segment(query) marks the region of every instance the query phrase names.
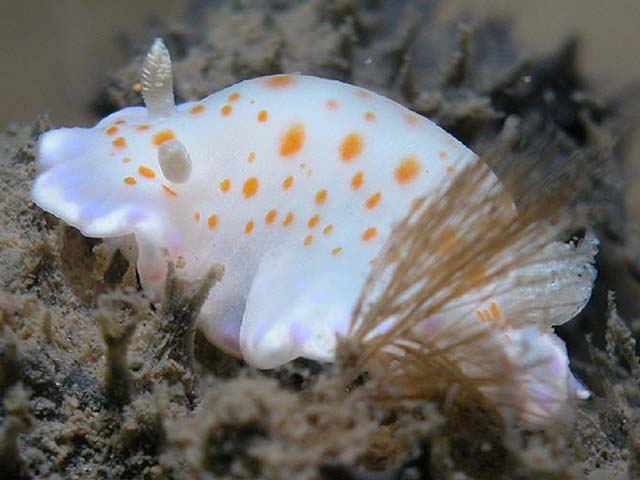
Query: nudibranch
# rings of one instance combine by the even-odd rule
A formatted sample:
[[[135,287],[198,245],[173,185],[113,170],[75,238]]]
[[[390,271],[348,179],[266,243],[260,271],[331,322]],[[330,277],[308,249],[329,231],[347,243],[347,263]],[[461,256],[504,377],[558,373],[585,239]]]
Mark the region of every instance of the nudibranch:
[[[225,265],[225,277],[211,292],[201,312],[198,327],[211,342],[258,368],[273,368],[299,356],[328,362],[334,359],[337,334],[346,334],[351,314],[373,262],[392,231],[393,225],[410,210],[414,201],[479,157],[436,124],[395,102],[363,88],[336,81],[295,74],[282,74],[246,80],[198,101],[175,105],[169,53],[160,39],[155,40],[143,66],[142,89],[145,106],[125,108],[108,116],[92,128],[62,128],[44,133],[39,140],[37,154],[40,170],[31,191],[36,204],[77,228],[88,237],[135,239],[137,269],[143,289],[155,300],[161,300],[169,260],[174,262],[182,279],[199,279],[215,262]],[[543,346],[559,357],[563,376],[569,379],[565,348],[549,341]],[[576,301],[578,311],[588,297],[593,278],[586,278],[586,297]],[[470,307],[470,312],[494,308],[487,304]]]

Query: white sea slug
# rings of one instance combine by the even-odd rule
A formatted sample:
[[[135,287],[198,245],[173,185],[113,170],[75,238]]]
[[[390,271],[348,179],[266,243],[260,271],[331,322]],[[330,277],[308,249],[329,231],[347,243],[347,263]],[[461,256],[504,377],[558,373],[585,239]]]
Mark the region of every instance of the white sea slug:
[[[341,82],[300,75],[275,75],[244,81],[196,102],[174,105],[169,55],[161,40],[156,40],[145,62],[142,85],[146,107],[129,107],[105,117],[94,128],[64,128],[47,132],[40,137],[37,155],[40,169],[31,194],[38,206],[56,215],[88,236],[107,238],[133,236],[137,245],[137,268],[143,288],[155,300],[161,299],[169,259],[179,267],[178,274],[185,279],[200,279],[214,262],[225,265],[224,279],[212,291],[199,317],[199,328],[211,342],[260,368],[272,368],[299,356],[324,361],[334,360],[336,336],[347,332],[352,311],[371,267],[396,222],[407,214],[415,198],[433,191],[442,181],[470,163],[480,161],[469,149],[429,120],[388,99],[367,90]],[[569,382],[570,374],[563,344],[545,339],[540,348],[556,357],[554,378]],[[588,299],[593,276],[586,275],[568,311],[573,315]],[[471,312],[502,307],[492,302],[469,307]]]

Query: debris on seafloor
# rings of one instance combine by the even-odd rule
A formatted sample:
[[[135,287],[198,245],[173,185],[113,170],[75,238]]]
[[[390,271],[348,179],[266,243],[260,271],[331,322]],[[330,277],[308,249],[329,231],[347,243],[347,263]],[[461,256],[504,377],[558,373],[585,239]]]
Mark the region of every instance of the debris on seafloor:
[[[640,329],[632,320],[625,330],[611,322],[607,353],[599,353],[605,342],[601,327],[607,309],[597,310],[600,292],[609,290],[606,278],[597,281],[594,306],[560,332],[568,344],[573,369],[593,392],[594,400],[577,405],[575,425],[529,434],[513,428],[475,388],[437,390],[448,394],[432,396],[425,381],[412,391],[408,382],[390,391],[383,373],[395,367],[407,382],[414,373],[392,348],[379,358],[347,343],[340,352],[338,368],[297,360],[269,374],[252,371],[196,337],[193,365],[189,349],[192,322],[201,302],[197,284],[178,288],[171,307],[149,308],[139,292],[127,292],[123,302],[112,289],[120,283],[136,287],[135,276],[122,264],[128,255],[104,256],[104,249],[35,207],[27,195],[35,174],[34,141],[48,127],[41,121],[32,128],[18,126],[0,134],[3,230],[1,234],[2,386],[0,469],[6,478],[437,478],[580,478],[585,474],[628,479],[635,468],[638,388],[629,373],[634,371],[632,340]],[[619,134],[623,120],[616,102],[594,100],[575,69],[576,43],[545,59],[522,61],[512,45],[506,22],[497,19],[471,28],[438,22],[430,7],[417,14],[413,2],[225,2],[213,10],[203,4],[189,27],[161,26],[148,38],[136,40],[131,64],[112,77],[99,105],[108,112],[142,102],[137,88],[141,52],[153,36],[164,36],[174,57],[177,100],[193,100],[241,79],[293,70],[344,80],[378,91],[433,119],[477,151],[485,150],[505,127],[506,118],[519,117],[511,135],[516,140],[490,161],[497,172],[514,157],[529,163],[540,151],[545,161],[528,168],[533,186],[550,178],[573,158],[584,156],[577,174],[596,171],[604,173],[579,180],[581,193],[569,203],[573,212],[586,205],[600,239],[605,270],[616,271],[616,287],[636,291],[640,288],[626,266],[629,259],[609,254],[627,240],[619,177],[622,152]],[[469,373],[449,369],[442,383],[468,385]],[[116,385],[129,385],[128,394],[114,396],[118,408],[110,408],[109,374]],[[107,326],[106,337],[120,339],[118,352],[108,353],[96,316]],[[615,343],[629,367],[618,365],[612,347]],[[590,360],[583,333],[594,332]],[[512,195],[526,204],[527,183]],[[418,355],[431,370],[435,356]],[[584,233],[569,231],[565,240]],[[205,284],[220,278],[217,270]],[[145,302],[142,317],[135,306]],[[631,308],[620,302],[622,313]]]

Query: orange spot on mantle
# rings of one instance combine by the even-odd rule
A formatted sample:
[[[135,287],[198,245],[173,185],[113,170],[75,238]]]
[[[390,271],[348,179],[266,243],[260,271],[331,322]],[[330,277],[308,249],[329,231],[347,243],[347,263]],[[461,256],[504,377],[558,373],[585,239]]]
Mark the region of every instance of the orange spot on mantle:
[[[416,114],[410,113],[404,113],[403,116],[405,120],[409,125],[414,126],[418,124],[420,119]]]
[[[277,210],[275,209],[271,209],[265,216],[265,222],[266,224],[270,224],[273,223],[273,222],[277,216]]]
[[[294,182],[294,178],[291,176],[287,176],[282,183],[282,187],[284,190],[288,190],[292,186]]]
[[[305,129],[303,123],[294,123],[283,133],[280,139],[280,145],[279,152],[282,157],[290,156],[298,152],[302,149],[305,139]]]
[[[229,116],[232,112],[233,109],[232,106],[227,104],[228,105],[225,105],[221,108],[220,113],[223,116]]]
[[[212,214],[212,215],[208,217],[207,222],[208,228],[211,229],[215,229],[218,223],[218,217],[216,214]]]
[[[262,123],[267,121],[268,117],[268,113],[267,110],[260,110],[257,115],[257,121]]]
[[[123,178],[123,182],[128,185],[135,185],[137,182],[135,178],[130,176]]]
[[[156,133],[152,137],[152,143],[157,146],[159,146],[163,143],[167,141],[175,139],[175,135],[173,131],[169,129],[165,129]]]
[[[117,148],[125,148],[126,146],[126,140],[124,137],[120,136],[121,137],[118,137],[112,141],[112,145]]]
[[[419,162],[415,156],[408,156],[401,160],[395,171],[395,177],[397,181],[401,184],[407,184],[415,180],[421,171],[421,167]]]
[[[144,177],[147,178],[151,179],[155,178],[156,175],[153,169],[150,168],[145,166],[140,166],[138,169],[139,174]]]
[[[308,226],[309,228],[313,228],[319,223],[320,217],[317,213],[310,218],[308,222]]]
[[[231,184],[230,179],[226,178],[222,180],[219,185],[220,190],[224,193],[228,192],[230,189]]]
[[[204,111],[205,107],[203,105],[199,104],[194,106],[189,110],[189,113],[195,115],[200,113]]]
[[[113,135],[118,132],[118,127],[114,126],[111,126],[105,130],[105,133],[108,135]]]
[[[169,195],[175,197],[178,195],[175,191],[166,185],[163,184],[162,187],[165,192]]]
[[[308,246],[311,245],[313,238],[313,236],[311,235],[307,235],[304,239],[304,246]]]
[[[367,241],[373,239],[377,234],[377,229],[374,227],[370,227],[365,230],[362,235],[362,240]]]
[[[286,87],[293,84],[295,80],[291,76],[282,74],[284,75],[276,75],[269,77],[265,78],[265,83],[268,87],[275,88],[279,88]]]
[[[315,202],[317,205],[321,205],[325,203],[327,196],[327,191],[328,190],[325,189],[318,191],[315,196]]]
[[[249,220],[245,226],[244,232],[245,234],[249,234],[253,231],[254,227],[255,224],[254,224],[253,220]]]
[[[240,94],[237,92],[232,92],[227,98],[227,99],[229,102],[233,102],[237,101],[240,97]]]
[[[293,219],[293,214],[292,212],[288,212],[283,221],[283,225],[286,226],[290,225],[292,223]]]
[[[364,140],[359,134],[355,133],[350,133],[344,138],[339,147],[339,151],[341,159],[345,162],[349,162],[353,160],[359,156],[362,152],[364,148]]]
[[[338,103],[337,101],[333,99],[330,99],[325,102],[326,107],[330,110],[336,110],[338,107]]]
[[[376,193],[372,195],[367,199],[365,203],[365,207],[368,209],[373,209],[379,204],[382,197],[382,195],[380,192],[376,192]]]
[[[362,171],[359,171],[352,177],[351,182],[351,188],[354,190],[358,190],[362,185],[364,181],[364,175]]]
[[[245,198],[251,198],[257,193],[259,184],[257,177],[249,177],[244,183],[242,189],[243,194]]]

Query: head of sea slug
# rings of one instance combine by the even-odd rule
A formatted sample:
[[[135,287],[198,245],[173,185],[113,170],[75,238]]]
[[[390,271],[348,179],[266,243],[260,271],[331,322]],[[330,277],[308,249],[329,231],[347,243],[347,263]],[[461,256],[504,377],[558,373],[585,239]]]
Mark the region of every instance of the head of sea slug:
[[[35,203],[78,229],[86,236],[106,238],[135,234],[139,252],[138,267],[144,287],[153,293],[163,286],[166,260],[157,261],[160,256],[170,256],[180,248],[179,225],[173,225],[164,218],[180,207],[179,190],[187,184],[191,176],[191,159],[187,150],[174,131],[166,128],[166,124],[179,115],[174,104],[170,62],[167,51],[161,41],[156,41],[145,63],[143,74],[143,91],[146,107],[132,107],[123,109],[103,119],[94,128],[63,128],[46,132],[39,139],[37,149],[38,174],[32,187],[31,195]]]
[[[69,224],[78,228],[87,236],[104,237],[118,236],[132,233],[131,220],[135,217],[142,218],[140,210],[131,200],[130,196],[134,194],[124,181],[129,156],[125,157],[118,156],[117,151],[120,137],[113,138],[105,133],[104,120],[94,128],[63,128],[49,131],[40,136],[36,154],[39,170],[31,191],[32,198],[40,207],[56,215]],[[117,113],[118,117],[122,119],[142,116],[141,108],[131,108]]]

